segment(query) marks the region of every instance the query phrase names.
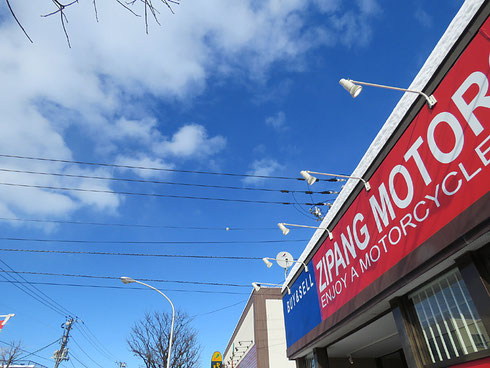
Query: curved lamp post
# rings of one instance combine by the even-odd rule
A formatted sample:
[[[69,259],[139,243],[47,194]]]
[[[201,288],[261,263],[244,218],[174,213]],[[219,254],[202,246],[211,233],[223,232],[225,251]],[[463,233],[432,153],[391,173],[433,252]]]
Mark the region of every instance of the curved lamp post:
[[[123,283],[126,284],[133,283],[137,283],[145,286],[149,288],[154,290],[163,296],[170,304],[172,308],[172,320],[169,341],[169,346],[167,364],[167,368],[171,367],[170,366],[171,353],[173,334],[175,315],[175,310],[174,306],[172,302],[164,293],[152,286],[129,277],[124,277],[124,276],[120,278]]]

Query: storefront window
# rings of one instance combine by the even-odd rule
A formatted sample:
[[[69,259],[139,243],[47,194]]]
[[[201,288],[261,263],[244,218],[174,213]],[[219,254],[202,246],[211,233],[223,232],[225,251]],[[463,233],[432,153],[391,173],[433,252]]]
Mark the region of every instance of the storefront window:
[[[484,326],[458,270],[454,269],[426,286],[409,295],[415,306],[416,313],[420,322],[424,339],[427,344],[432,363],[448,360],[480,351],[488,348],[489,336]]]
[[[306,368],[316,368],[316,363],[314,358],[313,355],[306,357]]]

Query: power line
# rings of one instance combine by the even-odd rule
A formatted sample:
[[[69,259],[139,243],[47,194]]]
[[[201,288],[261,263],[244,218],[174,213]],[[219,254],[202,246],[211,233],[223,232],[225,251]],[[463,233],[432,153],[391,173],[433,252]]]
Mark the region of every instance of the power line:
[[[171,283],[184,284],[199,285],[216,286],[239,287],[245,287],[250,288],[250,284],[243,284],[221,283],[211,282],[193,281],[173,280],[157,279],[141,278],[137,278],[138,280],[143,281],[150,282]],[[24,274],[37,275],[48,276],[69,277],[99,279],[116,280],[120,280],[120,277],[110,276],[102,276],[79,274],[53,273],[44,272],[22,271],[12,271],[19,274]],[[6,271],[4,270],[0,272],[10,273],[11,271]]]
[[[78,321],[82,324],[78,326],[80,326],[84,328],[88,333],[88,335],[91,335],[96,343],[98,343],[96,345],[100,347],[108,353],[114,359],[118,359],[104,346],[106,345],[100,342],[100,341],[83,320],[79,319]]]
[[[63,220],[34,219],[33,219],[0,217],[0,220],[7,221],[36,222],[34,223],[54,223],[59,224],[82,225],[104,226],[123,227],[148,228],[163,229],[197,230],[211,230],[234,231],[245,231],[258,230],[276,230],[277,232],[277,227],[245,228],[231,227],[227,226],[219,227],[202,227],[182,226],[162,225],[140,224],[116,223],[94,222],[71,221]]]
[[[15,187],[46,189],[66,191],[112,194],[140,196],[145,196],[163,198],[185,199],[202,200],[215,201],[230,202],[245,203],[266,204],[287,205],[291,205],[291,202],[272,201],[260,200],[236,199],[213,197],[204,197],[196,196],[178,195],[151,193],[130,192],[122,191],[117,191],[98,189],[88,189],[68,187],[61,187],[41,185],[28,184],[12,183],[0,182],[0,185]],[[313,206],[314,205],[326,205],[323,203],[302,203],[300,204]],[[332,200],[331,198],[326,200]]]
[[[58,309],[58,307],[67,314],[74,314],[60,304],[48,295],[38,288],[32,285],[31,287],[41,298],[45,297],[44,298],[49,300],[49,303],[55,305]],[[20,273],[13,269],[4,261],[0,259],[0,262],[12,271],[9,273],[14,273],[18,276],[23,280],[27,282],[29,282],[28,280],[23,277]]]
[[[185,255],[163,254],[132,253],[110,252],[102,252],[80,251],[51,250],[28,249],[0,248],[0,251],[15,252],[41,253],[68,254],[94,255],[117,256],[127,256],[150,257],[175,258],[190,258],[199,259],[238,260],[261,260],[261,257],[253,257],[231,256],[217,256],[195,255]]]
[[[247,241],[243,240],[223,241],[138,241],[108,240],[93,240],[71,239],[55,239],[33,238],[0,237],[0,240],[13,241],[20,241],[24,242],[29,241],[36,242],[59,243],[93,244],[170,244],[174,245],[191,244],[258,244],[279,243],[302,242],[306,242],[308,239],[292,240],[269,240]]]
[[[49,344],[33,352],[29,353],[26,355],[18,358],[18,360],[26,360],[24,359],[31,355],[37,355],[35,354],[51,346],[60,341],[60,339],[57,339]]]
[[[101,368],[105,368],[102,366],[94,360],[93,359],[77,342],[72,335],[71,339],[80,350],[85,355],[95,364]]]
[[[72,357],[79,363],[86,368],[90,368],[82,362],[79,358],[78,359],[74,353],[73,355],[73,352],[70,353],[71,357]]]
[[[153,171],[174,172],[198,174],[239,177],[249,177],[269,179],[277,179],[290,180],[305,181],[305,178],[274,176],[262,175],[244,174],[201,171],[187,170],[171,169],[159,167],[150,167],[103,163],[99,163],[84,161],[80,161],[59,159],[35,157],[16,155],[0,154],[0,157],[9,158],[40,161],[65,163],[74,164],[94,166],[113,167],[127,169],[146,170]],[[331,179],[318,179],[324,181],[328,181],[335,182],[344,180],[333,178]]]
[[[104,355],[105,358],[111,360],[113,360],[113,358],[99,347],[99,345],[95,343],[91,337],[81,328],[77,330],[79,331],[81,336],[94,348],[102,355]],[[79,321],[78,319],[77,322]]]
[[[113,181],[131,182],[138,183],[158,184],[169,185],[186,186],[207,188],[224,189],[239,190],[258,191],[288,193],[320,194],[339,194],[339,192],[331,190],[316,192],[312,191],[279,189],[262,188],[229,186],[204,184],[191,183],[175,182],[152,180],[125,178],[97,176],[74,174],[35,171],[0,168],[1,172],[19,173],[39,175],[63,177],[91,179]]]
[[[194,318],[215,313],[238,305],[242,304],[247,301],[247,298],[236,303],[217,309],[211,311],[198,314],[190,316],[190,318]]]
[[[6,281],[0,281],[1,282],[8,282],[23,292],[47,307],[56,313],[60,314],[60,315],[64,316],[66,315],[64,311],[45,298],[41,294],[41,296],[35,293],[30,289],[26,285],[26,284],[33,288],[33,284],[24,279],[24,282],[20,281],[11,275],[7,274],[10,278],[10,279],[1,274],[0,273],[0,277]],[[7,272],[7,271],[0,267],[0,271]]]
[[[30,352],[22,348],[20,348],[18,349],[24,352],[24,353],[28,353],[42,359],[46,360],[51,361],[50,359],[43,357],[34,353],[30,353]],[[1,343],[5,345],[9,345],[11,344],[0,340],[0,344]]]
[[[31,282],[31,284],[43,285],[56,286],[81,287],[90,288],[113,289],[134,290],[147,291],[151,291],[151,289],[139,287],[132,287],[130,288],[123,286],[95,285],[85,284],[61,283],[43,282]],[[248,295],[249,293],[240,292],[224,291],[212,291],[195,289],[191,290],[181,289],[166,289],[166,291],[173,292],[193,293],[214,294],[219,294],[242,295]],[[17,284],[25,284],[25,282],[17,281],[4,281],[0,280],[0,283],[9,282]]]

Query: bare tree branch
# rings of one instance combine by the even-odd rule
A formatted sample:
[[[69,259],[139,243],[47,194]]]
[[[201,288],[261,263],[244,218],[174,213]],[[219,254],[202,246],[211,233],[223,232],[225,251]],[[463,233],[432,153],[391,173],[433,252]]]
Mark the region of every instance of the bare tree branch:
[[[160,13],[157,6],[153,2],[153,0],[115,0],[116,2],[127,10],[136,17],[141,17],[134,9],[135,5],[143,3],[144,9],[144,14],[145,30],[148,35],[149,32],[149,14],[150,12],[155,22],[161,27],[161,24],[159,18]],[[49,17],[60,13],[60,21],[69,47],[71,48],[71,44],[67,28],[68,18],[65,11],[67,7],[79,2],[81,0],[74,0],[65,4],[64,4],[59,0],[50,0],[56,6],[56,10],[53,11],[46,14],[42,14],[41,17]],[[23,26],[20,22],[10,4],[10,0],[5,0],[11,14],[16,22],[30,42],[33,43],[33,41],[28,34]],[[180,5],[180,0],[160,0],[160,2],[168,8],[173,15],[174,13],[172,6],[175,5]],[[99,22],[99,14],[96,0],[92,0],[96,21]]]
[[[119,4],[125,8],[134,15],[138,17],[142,17],[140,15],[136,13],[128,6],[121,1],[120,0],[116,0]]]
[[[95,13],[96,21],[99,22],[98,15],[97,7],[96,2],[96,0],[93,0],[94,11]]]
[[[33,42],[32,40],[20,22],[16,16],[16,15],[13,10],[9,2],[9,0],[5,0],[10,11],[10,12],[17,23],[18,25],[21,29],[25,35],[29,40],[32,44]]]
[[[59,8],[55,11],[44,15],[40,15],[43,17],[48,17],[54,15],[58,13],[60,14],[60,19],[65,36],[66,37],[69,48],[71,48],[71,45],[68,33],[66,27],[65,23],[68,23],[68,18],[67,18],[65,13],[64,12],[65,8],[66,8],[76,3],[78,3],[78,0],[75,0],[70,3],[66,4],[62,4],[57,0],[52,0],[52,2]]]
[[[22,353],[21,343],[20,341],[18,342],[10,342],[10,343],[7,347],[3,348],[0,349],[0,362],[2,367],[6,367],[6,368],[10,367],[10,365],[16,362]]]
[[[160,313],[156,312],[152,314],[147,313],[143,319],[135,324],[127,341],[131,351],[137,356],[142,359],[147,368],[160,368],[165,367],[168,359],[168,349],[171,321],[171,315],[167,313]],[[179,311],[176,314],[172,344],[171,368],[191,368],[196,365],[200,354],[200,347],[197,341],[197,333],[190,325],[191,319],[184,313]]]

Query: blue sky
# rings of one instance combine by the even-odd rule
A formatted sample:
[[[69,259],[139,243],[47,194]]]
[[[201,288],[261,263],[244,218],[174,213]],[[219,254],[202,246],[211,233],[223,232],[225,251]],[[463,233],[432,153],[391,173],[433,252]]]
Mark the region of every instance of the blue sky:
[[[0,111],[0,190],[1,268],[22,272],[53,273],[58,275],[21,274],[27,280],[36,283],[36,287],[80,318],[109,352],[102,353],[91,344],[82,323],[75,325],[70,351],[89,368],[97,366],[85,353],[106,368],[116,360],[127,362],[130,368],[141,364],[129,353],[125,340],[132,325],[148,311],[169,311],[169,305],[155,292],[122,285],[118,280],[74,277],[59,274],[156,279],[150,283],[166,292],[176,306],[193,317],[202,347],[201,367],[208,366],[213,350],[224,350],[252,289],[250,282],[282,282],[284,272],[276,266],[268,270],[260,260],[232,260],[26,252],[32,250],[252,257],[273,257],[283,249],[299,257],[313,230],[295,229],[285,238],[276,226],[278,221],[309,225],[319,224],[307,213],[310,206],[161,197],[157,195],[218,198],[263,202],[333,202],[335,195],[296,193],[294,197],[279,190],[309,190],[304,182],[296,180],[202,174],[194,171],[297,178],[300,170],[351,173],[401,96],[396,92],[367,88],[355,101],[337,84],[340,77],[407,88],[460,7],[460,1],[402,2],[371,0],[343,1],[338,0],[189,1],[174,6],[175,15],[161,8],[161,27],[152,21],[146,36],[143,22],[114,2],[98,3],[98,24],[94,17],[91,1],[81,1],[67,10],[68,28],[72,49],[68,48],[58,18],[39,18],[50,10],[51,2],[21,0],[12,5],[35,43],[29,43],[12,19],[4,3],[0,8]],[[8,274],[0,271],[0,314],[16,313],[0,336],[0,341],[22,340],[23,348],[32,352],[60,338],[64,314],[53,311],[6,281]],[[94,176],[177,183],[237,187],[241,189],[218,188],[93,179]],[[321,182],[310,188],[315,191],[340,190],[340,183]],[[33,360],[48,366],[54,346],[40,352]],[[61,162],[12,158],[4,155],[65,160]],[[174,171],[128,169],[119,165],[169,169]],[[120,166],[83,165],[71,161],[115,164]],[[200,285],[191,282],[235,284],[240,286]],[[29,174],[24,171],[64,174],[64,176]],[[117,194],[122,192],[147,193],[158,196]],[[83,240],[77,243],[56,242],[52,240]],[[50,189],[45,187],[72,188],[79,190]],[[75,368],[84,366],[72,358]]]

